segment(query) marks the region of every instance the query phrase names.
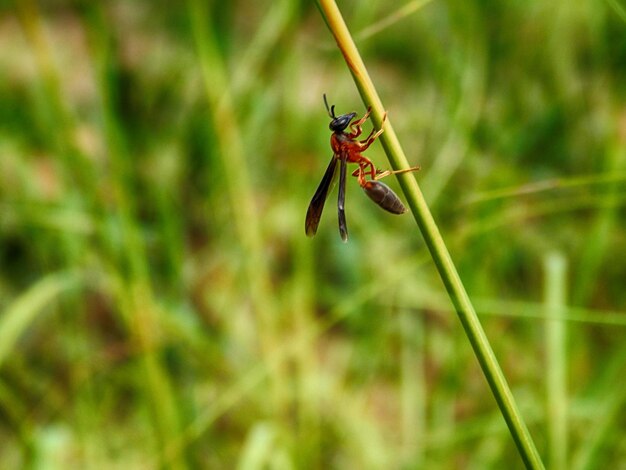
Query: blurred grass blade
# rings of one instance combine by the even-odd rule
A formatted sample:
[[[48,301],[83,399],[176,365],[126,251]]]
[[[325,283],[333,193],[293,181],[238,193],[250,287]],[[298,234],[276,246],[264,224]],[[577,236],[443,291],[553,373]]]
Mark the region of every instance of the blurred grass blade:
[[[426,436],[427,395],[424,330],[424,319],[415,315],[403,308],[398,319],[400,333],[401,351],[401,403],[402,411],[401,416],[402,444],[403,462],[408,462],[422,464],[424,460]]]
[[[618,203],[622,194],[617,179],[607,183],[606,192],[601,196],[604,202],[597,214],[594,221],[590,224],[588,232],[588,242],[583,245],[584,249],[581,254],[579,264],[573,284],[573,295],[572,304],[579,306],[585,306],[597,287],[598,274],[602,269],[605,258],[610,255],[612,244],[612,234],[620,222],[618,207]],[[622,174],[626,168],[626,153],[624,149],[625,139],[621,129],[616,126],[612,131],[614,135],[608,144],[604,162],[606,173],[615,175]]]
[[[565,316],[567,265],[564,256],[559,253],[550,253],[544,261],[545,279],[545,317],[546,383],[547,428],[550,468],[557,470],[566,468],[568,441],[567,407],[568,402],[566,380],[566,323]]]
[[[581,437],[580,444],[573,450],[569,469],[577,470],[586,470],[612,468],[615,464],[615,454],[609,451],[618,442],[623,442],[623,433],[621,422],[626,404],[626,389],[615,385],[622,382],[626,371],[626,343],[613,353],[609,361],[603,363],[599,375],[590,385],[590,390],[577,400],[577,407],[589,410],[589,419],[585,426],[584,433]]]
[[[7,359],[16,344],[24,333],[36,319],[38,315],[42,313],[46,307],[63,293],[77,287],[80,283],[80,276],[75,272],[59,272],[43,277],[17,298],[6,308],[0,317],[0,368]]]
[[[355,34],[355,39],[360,40],[366,39],[373,36],[382,31],[391,27],[396,23],[403,20],[428,4],[432,2],[432,0],[412,0],[390,14],[367,27]]]
[[[296,10],[296,3],[291,0],[279,0],[272,3],[263,18],[254,37],[250,42],[242,56],[238,61],[236,70],[232,74],[230,88],[234,94],[242,94],[248,91],[255,84],[265,61],[271,57],[283,33],[290,25]]]
[[[553,178],[531,182],[527,184],[501,188],[475,193],[459,203],[459,209],[464,209],[468,206],[481,203],[488,203],[502,199],[517,198],[544,192],[562,190],[572,188],[587,190],[592,186],[599,186],[599,189],[605,189],[601,186],[626,182],[626,172],[620,171],[610,171],[602,173],[563,178]]]
[[[113,276],[117,285],[116,294],[119,310],[128,327],[132,344],[138,350],[141,367],[138,382],[149,400],[152,422],[152,430],[157,443],[157,459],[163,459],[162,451],[166,442],[173,440],[179,435],[181,419],[178,408],[177,393],[162,354],[160,345],[161,313],[155,295],[145,240],[142,235],[142,224],[139,212],[141,193],[136,191],[136,162],[129,144],[130,137],[124,124],[123,109],[119,106],[121,91],[120,52],[105,6],[94,2],[85,5],[85,14],[94,66],[97,95],[100,101],[101,131],[107,143],[107,156],[110,168],[106,173],[106,180],[114,201],[114,208],[107,210],[107,217],[119,225],[121,236],[119,245],[104,232],[102,238],[113,252],[118,252],[120,256]],[[171,462],[169,468],[185,468],[181,459]]]
[[[218,41],[211,23],[212,19],[210,6],[199,0],[188,0],[187,4],[191,27],[196,47],[209,109],[215,128],[215,152],[219,157],[224,168],[226,193],[230,203],[235,232],[244,253],[245,267],[250,296],[254,312],[258,321],[258,333],[262,353],[267,358],[280,343],[276,338],[276,310],[270,282],[270,275],[265,250],[260,218],[250,172],[245,156],[245,149],[227,69],[218,46]],[[271,395],[277,410],[284,399],[283,380],[279,370],[273,377]]]
[[[266,468],[271,458],[273,451],[273,446],[276,439],[276,428],[270,423],[264,421],[253,426],[248,434],[248,437],[243,447],[241,457],[237,466],[237,470],[252,470]]]
[[[541,459],[517,406],[513,396],[452,260],[428,206],[414,177],[408,174],[400,174],[398,179],[444,284],[470,342],[523,460],[528,468],[544,468]],[[372,119],[377,127],[381,127],[384,108],[377,92],[337,6],[333,0],[318,0],[318,6],[342,53],[353,76],[356,85],[366,105],[372,108]],[[383,127],[385,131],[380,140],[394,170],[410,168],[407,159],[388,118]]]
[[[626,9],[622,6],[619,4],[617,0],[606,0],[607,2],[619,17],[625,22],[626,22]]]

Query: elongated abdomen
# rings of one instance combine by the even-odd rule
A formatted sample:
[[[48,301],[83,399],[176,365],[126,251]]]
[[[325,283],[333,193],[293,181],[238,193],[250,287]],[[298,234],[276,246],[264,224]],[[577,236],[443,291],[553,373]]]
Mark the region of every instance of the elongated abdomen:
[[[362,187],[365,192],[368,196],[371,199],[382,208],[387,211],[394,214],[402,214],[408,211],[396,194],[385,184],[379,181],[372,180],[366,182]]]

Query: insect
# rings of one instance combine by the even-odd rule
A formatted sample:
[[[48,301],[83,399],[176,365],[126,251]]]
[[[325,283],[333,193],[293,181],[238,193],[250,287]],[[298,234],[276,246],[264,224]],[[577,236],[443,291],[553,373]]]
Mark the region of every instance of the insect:
[[[383,133],[382,127],[376,132],[374,128],[365,139],[360,141],[356,140],[362,133],[362,124],[369,118],[371,111],[369,107],[363,117],[353,122],[357,115],[356,112],[335,116],[335,105],[329,107],[325,93],[323,97],[328,114],[332,119],[328,127],[333,131],[330,140],[333,156],[315,193],[312,198],[306,214],[305,225],[306,235],[311,237],[316,234],[318,226],[326,200],[335,180],[337,163],[339,162],[338,212],[339,232],[344,243],[348,238],[348,233],[345,214],[345,194],[347,167],[347,163],[354,163],[359,166],[353,173],[361,187],[370,198],[383,209],[394,214],[404,214],[407,210],[397,195],[386,185],[378,180],[388,175],[420,170],[418,167],[395,171],[383,171],[376,169],[372,161],[361,154]],[[386,112],[383,117],[383,124],[386,119]]]

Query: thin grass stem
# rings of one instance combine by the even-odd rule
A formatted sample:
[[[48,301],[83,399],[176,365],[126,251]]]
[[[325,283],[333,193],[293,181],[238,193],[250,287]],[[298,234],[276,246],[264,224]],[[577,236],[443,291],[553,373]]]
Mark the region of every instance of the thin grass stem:
[[[261,353],[266,360],[280,344],[278,337],[277,308],[270,283],[271,276],[263,236],[262,226],[253,190],[252,176],[246,163],[246,151],[241,129],[236,114],[235,98],[230,85],[228,72],[218,47],[218,39],[211,25],[211,10],[201,0],[187,0],[191,29],[195,42],[209,110],[215,127],[215,151],[219,156],[224,169],[226,192],[232,208],[232,219],[236,234],[244,254],[244,264],[251,304],[255,315]],[[286,381],[284,367],[280,366],[272,369],[270,394],[273,408],[277,412],[285,409],[287,401]]]
[[[539,469],[544,467],[527,427],[518,409],[514,398],[474,309],[428,206],[414,177],[406,173],[397,175],[398,180],[444,284],[478,360],[522,458],[528,468]],[[389,120],[383,124],[384,107],[348,29],[334,0],[318,0],[317,4],[346,61],[365,104],[372,107],[372,118],[377,127],[383,125],[384,131],[380,139],[393,170],[400,170],[410,167],[403,150]]]
[[[567,323],[565,319],[567,263],[563,255],[559,253],[548,254],[544,262],[545,278],[545,316],[546,384],[547,432],[548,436],[549,462],[549,467],[556,470],[567,468],[568,429],[567,416],[567,406],[568,402],[566,380],[566,333]]]

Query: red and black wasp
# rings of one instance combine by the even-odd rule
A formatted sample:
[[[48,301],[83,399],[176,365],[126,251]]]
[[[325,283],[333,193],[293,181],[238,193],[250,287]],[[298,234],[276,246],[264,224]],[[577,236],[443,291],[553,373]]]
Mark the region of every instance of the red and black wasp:
[[[382,126],[378,131],[372,130],[365,140],[354,140],[362,134],[362,124],[370,117],[371,110],[369,106],[363,117],[351,123],[353,119],[357,116],[356,112],[335,116],[335,105],[329,106],[324,93],[324,102],[328,113],[332,120],[328,127],[333,131],[330,141],[333,155],[324,175],[311,201],[306,214],[305,225],[306,234],[311,237],[316,234],[326,199],[333,185],[335,178],[337,162],[340,162],[338,200],[338,213],[339,229],[341,237],[344,242],[348,240],[348,233],[345,214],[345,194],[347,163],[354,163],[360,167],[351,174],[357,178],[360,186],[370,198],[383,209],[394,214],[402,214],[406,212],[406,208],[396,194],[386,185],[378,180],[388,175],[420,170],[418,167],[395,171],[388,170],[384,171],[377,170],[372,162],[362,154],[383,132]],[[383,124],[386,118],[386,112],[383,117]],[[344,132],[348,127],[350,132]]]

